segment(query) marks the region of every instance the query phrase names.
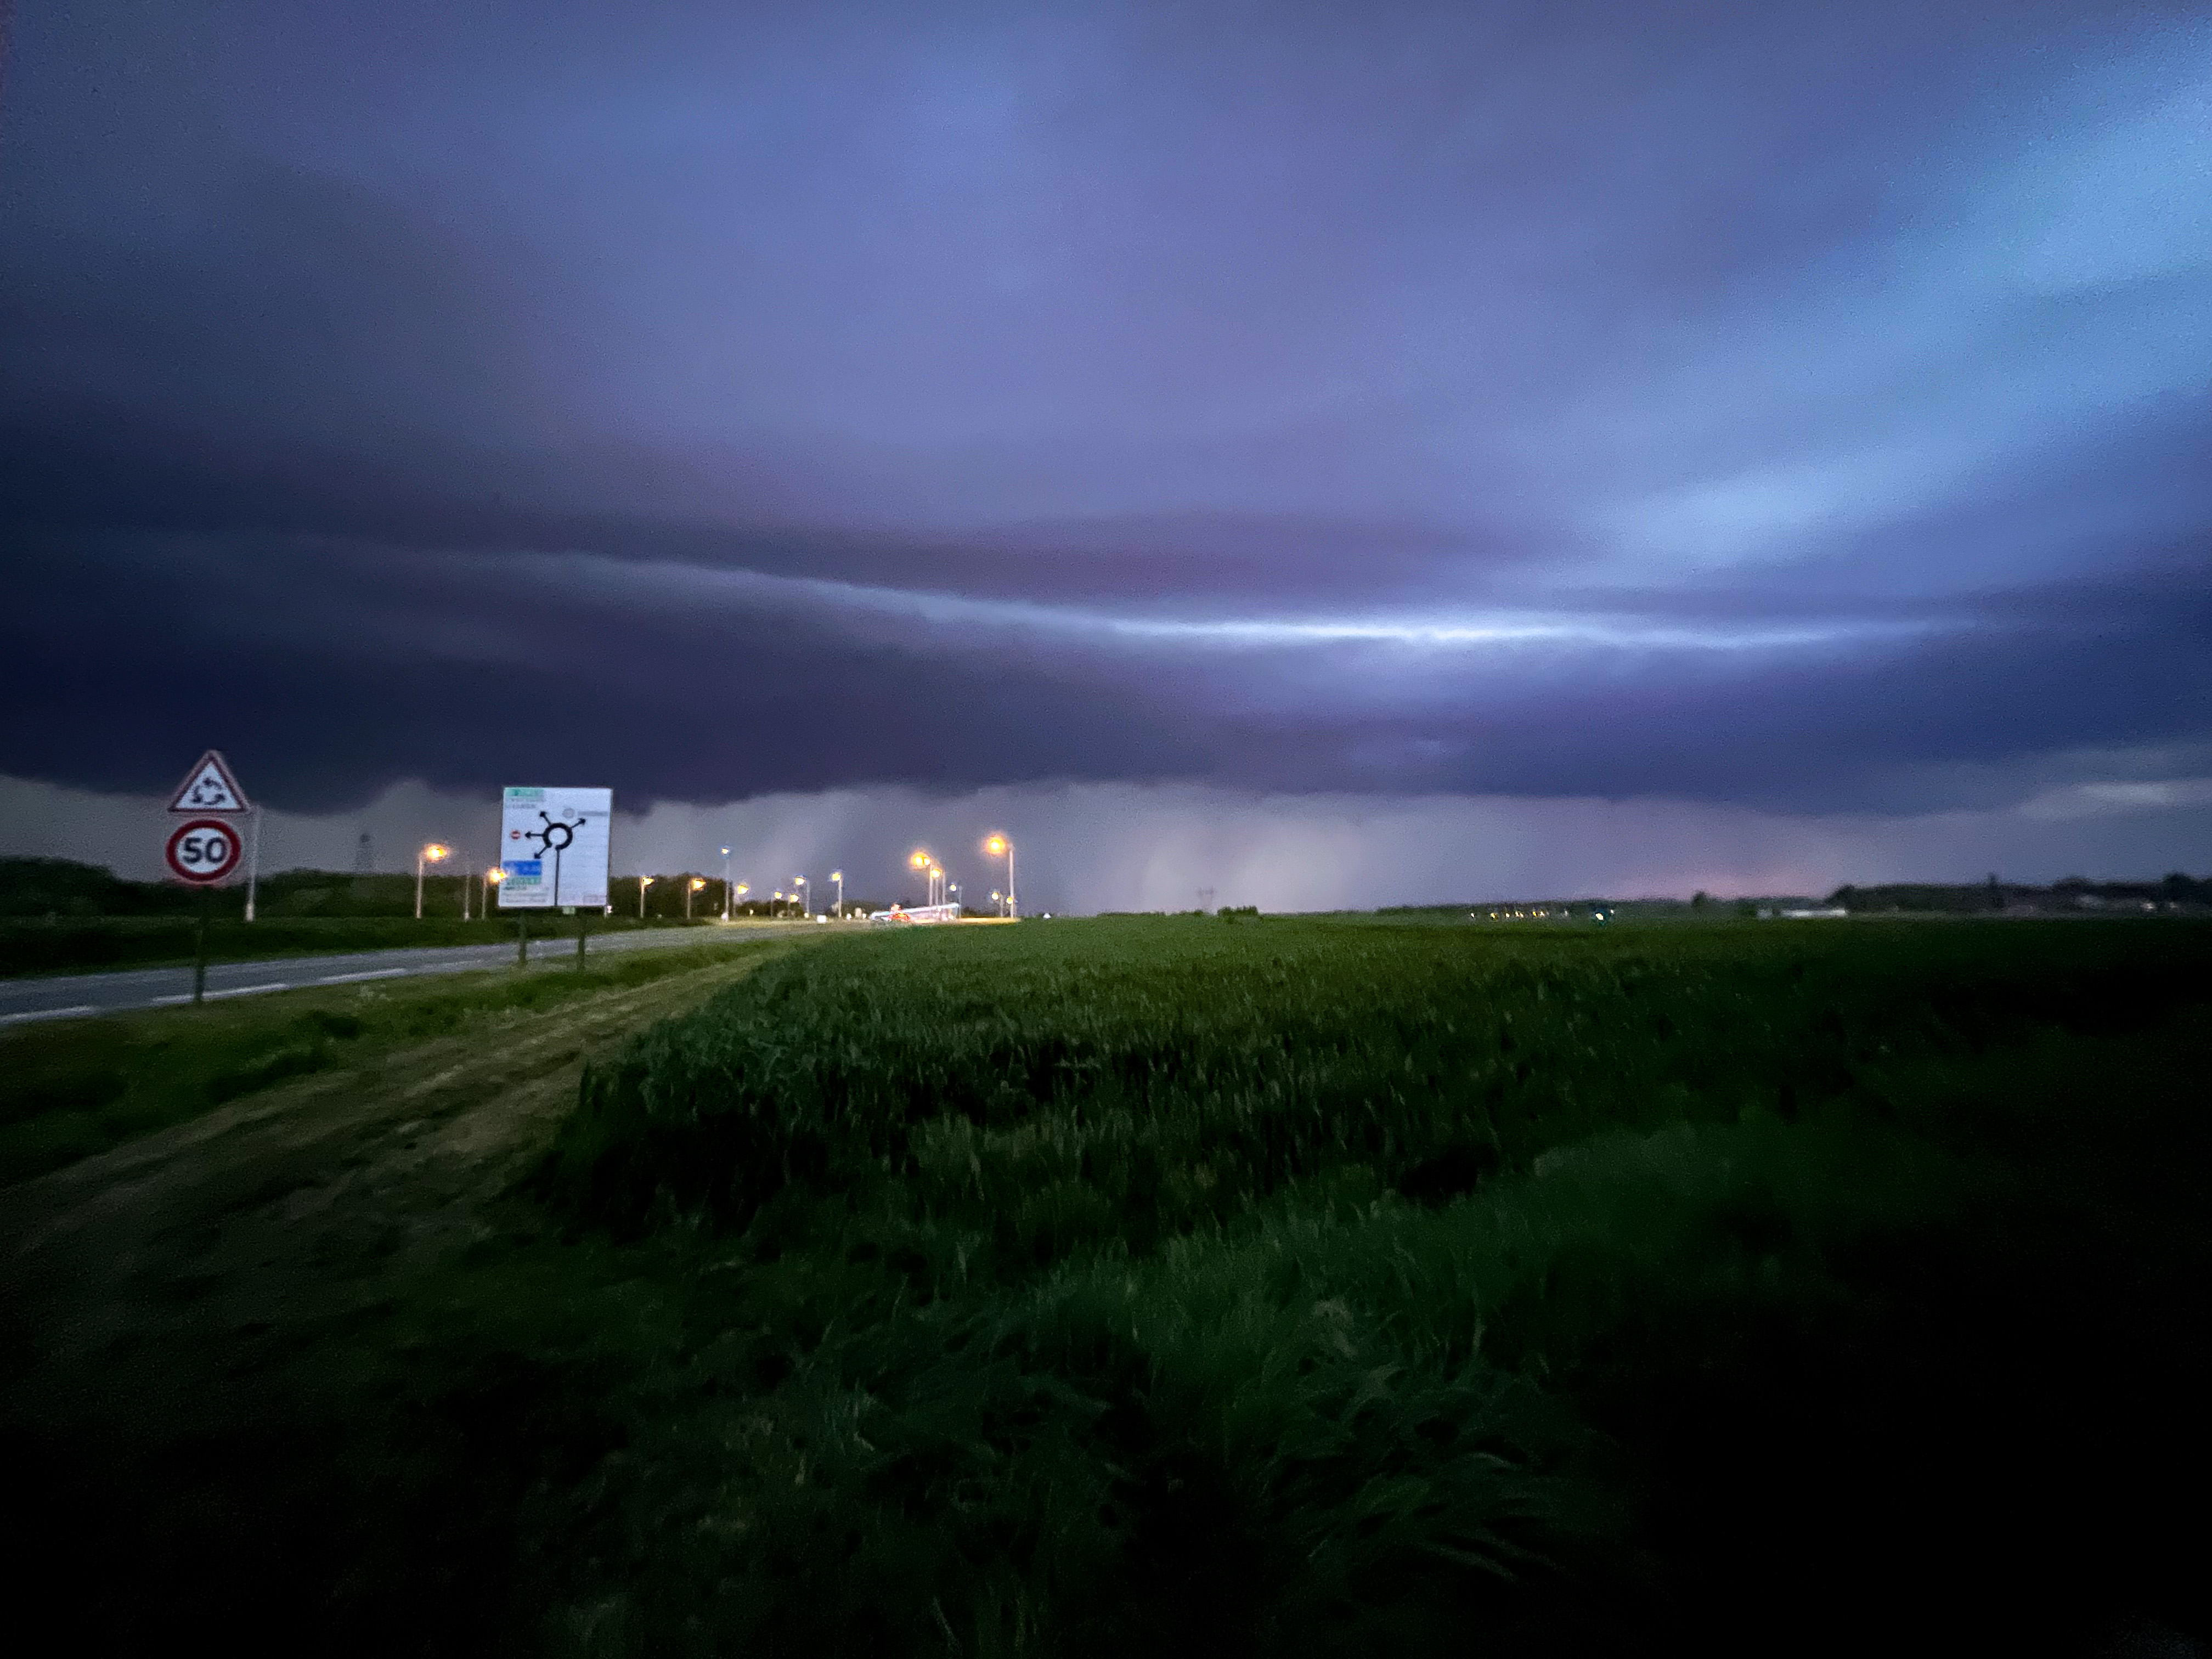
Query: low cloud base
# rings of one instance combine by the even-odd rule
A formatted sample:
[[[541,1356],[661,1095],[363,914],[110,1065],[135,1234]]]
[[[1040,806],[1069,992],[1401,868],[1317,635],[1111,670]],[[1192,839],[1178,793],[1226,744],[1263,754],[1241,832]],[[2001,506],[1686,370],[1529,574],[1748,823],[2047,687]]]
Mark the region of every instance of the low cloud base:
[[[617,818],[616,872],[720,872],[727,844],[732,875],[764,894],[804,872],[826,902],[830,870],[843,868],[853,899],[913,899],[907,854],[927,847],[978,905],[1005,876],[980,845],[994,830],[1015,837],[1025,911],[1194,908],[1206,890],[1212,903],[1291,911],[1540,896],[1823,893],[1844,882],[2016,880],[2141,878],[2212,866],[2212,780],[2187,779],[2157,786],[2049,792],[2007,807],[1905,816],[1792,815],[1705,802],[1482,796],[1269,795],[1201,787],[1074,784],[933,796],[896,787],[766,795],[723,805],[664,802]],[[494,793],[445,792],[407,782],[353,812],[266,814],[259,866],[353,869],[367,833],[374,868],[404,870],[423,841],[447,842],[472,863],[494,858],[499,812]],[[161,874],[161,844],[172,822],[161,798],[107,794],[0,776],[0,854],[76,858],[140,879]]]

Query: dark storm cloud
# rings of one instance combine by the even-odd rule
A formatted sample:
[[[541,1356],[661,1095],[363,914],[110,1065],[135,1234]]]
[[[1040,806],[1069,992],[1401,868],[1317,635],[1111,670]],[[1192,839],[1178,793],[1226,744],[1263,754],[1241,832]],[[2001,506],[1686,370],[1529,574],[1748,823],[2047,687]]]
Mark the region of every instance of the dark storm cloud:
[[[1811,610],[1747,630],[1741,615],[1620,611],[1535,622],[1515,617],[1440,635],[1385,622],[1360,633],[1171,621],[565,554],[460,555],[287,538],[104,536],[45,532],[0,635],[15,694],[47,712],[10,732],[12,769],[126,789],[219,720],[228,745],[258,756],[263,788],[301,810],[356,805],[368,780],[405,775],[459,788],[496,769],[556,772],[583,751],[629,799],[716,799],[865,780],[952,790],[1049,778],[1212,781],[1251,788],[1635,797],[1664,793],[1795,809],[1920,811],[1989,801],[1989,780],[2021,753],[2109,744],[2160,744],[2212,727],[2201,648],[2212,597],[2203,584],[2066,586],[1908,622]],[[85,653],[73,617],[99,616],[104,650]]]
[[[1654,16],[1549,7],[875,9],[29,6],[23,7],[0,138],[0,520],[21,579],[0,625],[0,772],[118,790],[166,781],[178,752],[220,738],[293,808],[353,804],[403,776],[444,786],[584,770],[647,800],[887,783],[948,791],[1051,780],[1206,782],[1249,789],[1686,798],[1807,811],[1928,811],[2041,787],[2039,756],[2197,753],[2212,731],[2204,567],[2212,547],[2212,216],[2202,21],[2145,8],[1699,6]]]

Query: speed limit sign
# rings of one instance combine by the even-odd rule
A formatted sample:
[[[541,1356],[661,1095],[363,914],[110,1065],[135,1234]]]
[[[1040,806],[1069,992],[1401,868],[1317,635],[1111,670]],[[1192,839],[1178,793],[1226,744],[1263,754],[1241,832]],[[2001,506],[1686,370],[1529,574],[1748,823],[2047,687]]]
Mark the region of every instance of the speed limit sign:
[[[169,836],[165,849],[166,860],[172,873],[183,881],[199,886],[219,882],[235,870],[242,856],[242,844],[237,830],[222,820],[201,817],[182,823]]]

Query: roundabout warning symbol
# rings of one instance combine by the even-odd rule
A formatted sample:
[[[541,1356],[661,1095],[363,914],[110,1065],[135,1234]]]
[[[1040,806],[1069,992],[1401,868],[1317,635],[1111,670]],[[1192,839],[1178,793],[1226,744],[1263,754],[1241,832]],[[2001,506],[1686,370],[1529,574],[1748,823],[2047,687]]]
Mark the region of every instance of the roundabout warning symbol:
[[[165,848],[165,859],[170,871],[178,879],[197,885],[210,885],[222,880],[236,870],[244,852],[238,830],[221,819],[204,817],[188,820],[177,827],[169,836]]]
[[[607,789],[513,787],[503,792],[501,834],[503,879],[498,887],[501,908],[603,907],[607,902],[611,791]]]

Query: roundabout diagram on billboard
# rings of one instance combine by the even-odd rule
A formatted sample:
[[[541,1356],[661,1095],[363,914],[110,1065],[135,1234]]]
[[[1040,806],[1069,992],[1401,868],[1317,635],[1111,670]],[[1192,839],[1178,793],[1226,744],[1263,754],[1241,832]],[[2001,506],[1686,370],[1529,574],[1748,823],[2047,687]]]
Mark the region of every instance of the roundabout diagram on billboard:
[[[523,839],[538,841],[541,858],[545,853],[561,854],[574,842],[574,823],[566,820],[556,822],[542,811],[538,815],[543,823],[541,830],[523,832]]]
[[[603,907],[606,902],[612,792],[606,789],[511,787],[504,791],[502,800],[501,908]]]

